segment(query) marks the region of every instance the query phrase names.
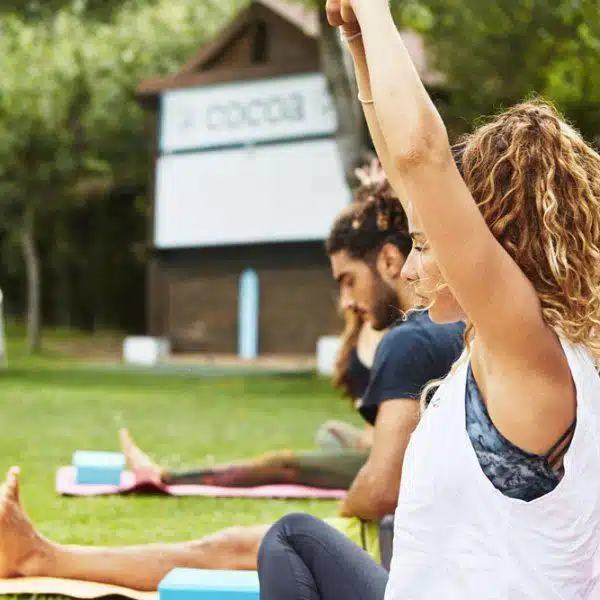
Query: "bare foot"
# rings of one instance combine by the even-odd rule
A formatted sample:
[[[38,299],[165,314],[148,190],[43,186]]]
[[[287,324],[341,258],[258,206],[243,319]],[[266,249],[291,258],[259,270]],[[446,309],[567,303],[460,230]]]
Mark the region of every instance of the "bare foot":
[[[152,482],[158,484],[162,484],[162,478],[163,470],[157,465],[136,445],[127,429],[121,429],[119,432],[120,444],[128,467],[134,474],[138,482]]]
[[[0,497],[0,578],[40,575],[43,574],[41,565],[45,563],[51,550],[51,544],[38,533],[28,518],[21,504],[19,494],[19,471],[18,467],[12,467],[8,472]]]

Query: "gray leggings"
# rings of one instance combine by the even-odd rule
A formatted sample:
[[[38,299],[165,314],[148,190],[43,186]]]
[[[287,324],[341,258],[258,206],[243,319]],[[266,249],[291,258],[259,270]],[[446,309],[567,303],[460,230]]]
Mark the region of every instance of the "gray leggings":
[[[387,571],[377,563],[364,551],[340,533],[320,520],[306,514],[290,514],[278,521],[267,533],[261,545],[258,558],[258,569],[261,589],[260,600],[383,600],[388,577]]]

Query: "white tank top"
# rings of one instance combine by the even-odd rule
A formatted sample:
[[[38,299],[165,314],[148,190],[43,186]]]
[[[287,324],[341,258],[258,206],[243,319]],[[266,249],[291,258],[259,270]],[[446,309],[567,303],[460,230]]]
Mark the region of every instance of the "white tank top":
[[[466,362],[449,376],[438,390],[412,436],[405,456],[399,500],[395,516],[394,550],[385,598],[391,600],[600,600],[600,380],[587,350],[562,342],[576,387],[577,399],[577,424],[570,447],[564,458],[565,474],[555,490],[529,503],[508,497],[496,489],[483,472],[466,431],[465,410]]]

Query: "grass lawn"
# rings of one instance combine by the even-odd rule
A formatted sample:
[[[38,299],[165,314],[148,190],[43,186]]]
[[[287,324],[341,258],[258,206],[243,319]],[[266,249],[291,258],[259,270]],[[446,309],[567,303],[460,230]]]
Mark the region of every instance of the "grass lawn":
[[[21,465],[24,503],[32,519],[44,534],[59,542],[113,545],[187,540],[233,524],[268,523],[291,511],[306,511],[320,517],[336,513],[336,503],[331,501],[301,501],[140,497],[76,499],[62,498],[54,493],[53,481],[56,468],[69,462],[75,449],[118,450],[117,428],[124,425],[130,428],[139,444],[165,465],[176,468],[243,458],[282,448],[312,449],[315,429],[325,420],[335,418],[358,422],[349,405],[332,391],[329,382],[309,377],[227,379],[85,370],[68,358],[56,355],[33,359],[24,358],[18,344],[9,344],[9,369],[1,373],[0,418],[4,425],[0,446],[0,467],[4,470],[13,464]]]

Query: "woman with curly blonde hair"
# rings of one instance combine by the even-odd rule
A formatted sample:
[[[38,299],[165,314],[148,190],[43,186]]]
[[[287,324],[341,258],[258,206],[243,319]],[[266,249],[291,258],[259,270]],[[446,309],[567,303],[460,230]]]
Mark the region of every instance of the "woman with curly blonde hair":
[[[394,552],[389,576],[323,524],[307,516],[289,516],[275,525],[263,542],[259,564],[263,599],[370,599],[405,600],[544,599],[578,600],[600,598],[600,379],[594,366],[600,354],[600,157],[549,103],[528,101],[498,115],[452,148],[442,121],[417,74],[393,22],[387,0],[327,0],[329,23],[341,27],[354,61],[360,98],[377,151],[390,181],[408,211],[413,247],[402,273],[435,322],[464,321],[467,325],[467,352],[437,390],[412,437],[405,458],[394,530]]]

